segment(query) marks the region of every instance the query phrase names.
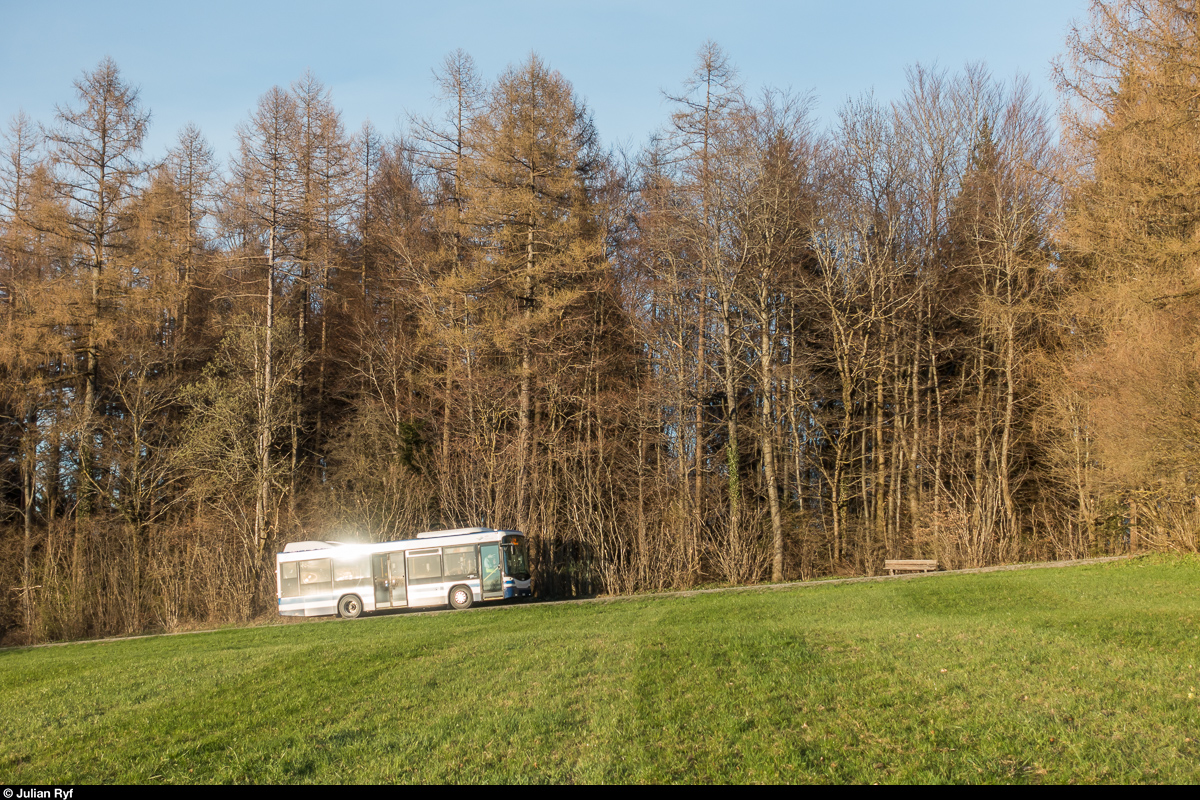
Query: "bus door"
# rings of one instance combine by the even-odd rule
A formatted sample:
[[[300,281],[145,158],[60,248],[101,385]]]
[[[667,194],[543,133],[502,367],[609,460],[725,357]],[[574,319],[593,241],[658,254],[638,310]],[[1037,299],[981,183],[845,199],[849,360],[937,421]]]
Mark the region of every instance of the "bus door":
[[[404,607],[408,606],[405,573],[405,552],[394,552],[389,554],[389,580],[391,592],[392,607]]]
[[[372,554],[372,574],[374,583],[376,608],[407,607],[407,597],[404,573],[404,552]]]
[[[503,578],[501,568],[500,548],[499,544],[481,544],[480,549],[481,579],[481,590],[483,599],[500,598],[504,596]]]
[[[391,597],[387,569],[388,554],[374,554],[371,558],[376,608],[388,608],[391,604]]]

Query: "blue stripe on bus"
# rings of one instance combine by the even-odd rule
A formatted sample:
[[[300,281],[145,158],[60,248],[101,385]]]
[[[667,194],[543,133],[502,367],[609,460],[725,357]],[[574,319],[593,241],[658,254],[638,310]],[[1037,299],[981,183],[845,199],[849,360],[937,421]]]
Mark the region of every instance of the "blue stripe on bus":
[[[333,594],[326,594],[322,595],[316,595],[294,598],[280,598],[277,603],[281,606],[288,605],[305,604],[319,602],[324,602],[326,603],[333,602],[335,598]]]

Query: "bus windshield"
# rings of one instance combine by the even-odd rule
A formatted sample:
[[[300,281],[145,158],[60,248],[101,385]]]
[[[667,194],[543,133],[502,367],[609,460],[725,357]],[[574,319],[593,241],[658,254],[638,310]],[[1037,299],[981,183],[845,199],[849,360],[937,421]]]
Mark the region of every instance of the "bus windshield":
[[[523,539],[511,542],[505,542],[502,547],[505,554],[505,574],[521,580],[527,579],[530,575],[526,545]]]

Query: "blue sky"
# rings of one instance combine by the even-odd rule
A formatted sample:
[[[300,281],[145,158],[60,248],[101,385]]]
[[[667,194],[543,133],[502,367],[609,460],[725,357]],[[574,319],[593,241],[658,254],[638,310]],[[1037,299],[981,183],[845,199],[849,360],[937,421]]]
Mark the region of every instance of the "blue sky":
[[[154,115],[147,151],[160,154],[187,121],[195,122],[222,155],[231,149],[236,124],[247,117],[258,97],[275,84],[286,86],[309,68],[330,88],[351,132],[369,117],[384,134],[399,131],[408,112],[427,113],[433,109],[431,70],[459,46],[473,55],[485,79],[534,51],[568,78],[593,110],[601,137],[608,143],[640,144],[670,114],[661,90],[675,90],[691,70],[698,47],[710,37],[727,51],[750,90],[767,84],[816,94],[818,119],[828,121],[847,97],[871,90],[885,102],[902,92],[905,66],[918,62],[957,69],[969,61],[984,61],[999,78],[1024,73],[1053,101],[1050,61],[1061,49],[1069,23],[1086,15],[1086,0],[1009,0],[986,3],[937,0],[897,3],[845,0],[841,2],[549,2],[463,2],[441,4],[394,2],[266,2],[214,0],[190,4],[147,2],[34,3],[0,0],[5,35],[0,50],[0,120],[5,122],[21,107],[39,122],[51,123],[55,104],[73,103],[72,81],[106,55],[113,57]]]

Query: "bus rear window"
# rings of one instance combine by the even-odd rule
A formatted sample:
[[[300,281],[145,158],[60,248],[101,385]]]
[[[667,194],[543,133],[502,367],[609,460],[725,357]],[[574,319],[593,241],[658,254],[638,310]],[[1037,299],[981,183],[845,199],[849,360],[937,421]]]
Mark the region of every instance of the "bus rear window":
[[[280,564],[280,589],[281,597],[286,598],[296,597],[300,596],[299,588],[298,567],[296,562],[284,562]]]

